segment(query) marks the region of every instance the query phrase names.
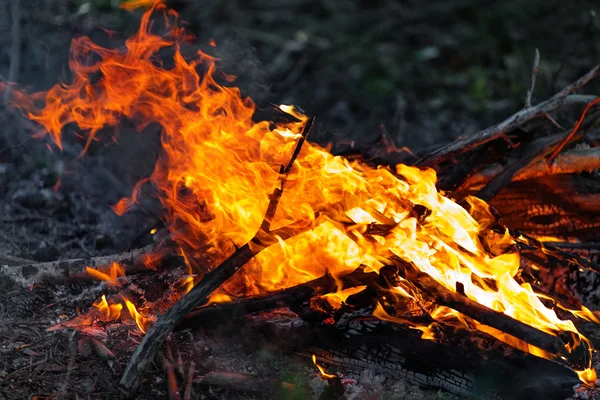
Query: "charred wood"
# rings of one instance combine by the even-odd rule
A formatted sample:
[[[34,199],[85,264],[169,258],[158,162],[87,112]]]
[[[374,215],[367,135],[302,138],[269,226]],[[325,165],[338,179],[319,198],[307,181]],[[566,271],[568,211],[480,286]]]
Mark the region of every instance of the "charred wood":
[[[276,348],[308,358],[315,354],[319,363],[361,373],[365,371],[385,376],[394,381],[401,379],[419,387],[446,391],[460,398],[471,398],[495,400],[542,398],[561,400],[573,393],[573,387],[578,381],[575,373],[563,365],[527,354],[515,351],[508,346],[480,333],[463,331],[452,332],[452,336],[441,338],[437,341],[423,340],[418,332],[407,327],[357,315],[333,326],[306,325],[290,330],[261,325],[260,329]],[[358,324],[366,325],[360,334],[347,334],[352,330]],[[481,348],[486,348],[486,356],[481,358]]]
[[[579,149],[570,150],[560,155],[549,164],[543,160],[537,161],[532,163],[513,176],[512,182],[538,178],[550,175],[569,174],[577,174],[588,171],[600,169],[600,148],[596,147],[595,148]],[[468,179],[460,190],[481,186],[486,184],[503,171],[503,166],[494,164]]]
[[[494,198],[500,190],[510,182],[516,174],[524,169],[533,162],[540,159],[550,152],[559,144],[568,137],[571,133],[564,133],[537,140],[527,145],[523,155],[517,160],[506,166],[503,171],[489,181],[484,188],[477,192],[476,196],[488,202]],[[583,134],[579,132],[579,137]]]

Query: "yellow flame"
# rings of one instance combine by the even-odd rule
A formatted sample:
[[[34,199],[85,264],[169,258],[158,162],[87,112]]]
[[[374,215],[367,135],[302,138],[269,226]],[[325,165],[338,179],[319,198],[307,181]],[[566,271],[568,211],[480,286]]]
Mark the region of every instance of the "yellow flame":
[[[146,318],[139,314],[134,304],[131,302],[126,298],[124,298],[125,303],[129,313],[136,323],[138,327],[142,333],[146,333],[150,321]]]

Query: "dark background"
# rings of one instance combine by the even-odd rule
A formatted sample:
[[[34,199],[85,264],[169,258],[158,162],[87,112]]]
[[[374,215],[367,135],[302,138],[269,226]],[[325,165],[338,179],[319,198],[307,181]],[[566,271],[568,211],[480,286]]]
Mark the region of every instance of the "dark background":
[[[534,98],[542,99],[581,75],[600,60],[600,29],[594,11],[595,1],[521,0],[501,1],[447,0],[422,1],[342,0],[211,0],[193,1],[177,0],[166,3],[178,11],[204,47],[210,39],[215,39],[222,69],[240,76],[238,84],[261,105],[272,103],[294,103],[318,117],[320,124],[319,134],[325,140],[342,137],[351,137],[361,143],[379,135],[383,125],[399,145],[419,151],[496,123],[521,107],[529,84],[535,47],[541,52],[540,72]],[[132,32],[139,17],[118,9],[118,1],[21,0],[21,28],[20,63],[16,81],[37,91],[68,77],[66,66],[69,39],[77,35],[90,35],[102,41],[100,27],[122,32]],[[11,1],[4,1],[0,14],[0,75],[8,80],[11,55]]]

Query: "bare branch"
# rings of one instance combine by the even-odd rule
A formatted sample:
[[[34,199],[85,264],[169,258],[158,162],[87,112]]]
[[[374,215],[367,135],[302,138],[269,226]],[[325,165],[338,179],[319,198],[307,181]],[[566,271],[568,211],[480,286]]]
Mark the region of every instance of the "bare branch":
[[[549,99],[535,106],[524,108],[505,120],[498,124],[487,128],[463,140],[458,140],[447,145],[420,160],[417,164],[421,166],[432,166],[448,160],[455,156],[469,151],[481,145],[502,137],[508,132],[539,116],[557,109],[568,104],[589,103],[589,96],[582,96],[578,95],[572,96],[569,95],[599,75],[600,69],[600,65],[597,65],[591,70],[572,84],[566,87]]]

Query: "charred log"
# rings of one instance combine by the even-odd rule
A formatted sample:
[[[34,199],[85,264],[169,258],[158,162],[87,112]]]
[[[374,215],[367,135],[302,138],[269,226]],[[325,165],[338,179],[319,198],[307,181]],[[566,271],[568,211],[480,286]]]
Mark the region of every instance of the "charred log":
[[[456,395],[460,398],[495,399],[517,399],[544,398],[561,400],[572,394],[573,385],[577,384],[577,376],[573,371],[557,363],[519,352],[481,333],[463,331],[452,332],[452,336],[441,338],[442,343],[421,339],[419,333],[413,329],[358,315],[354,318],[344,318],[345,323],[334,326],[305,325],[291,330],[287,330],[263,324],[258,329],[279,349],[306,357],[316,354],[319,363],[331,366],[339,366],[346,370],[360,373],[366,370],[386,376],[392,380],[404,379],[408,382],[423,388],[440,389]],[[362,325],[361,333],[352,335],[348,331],[358,332],[357,325]],[[481,348],[486,348],[486,356],[481,358]]]
[[[592,241],[598,238],[600,234],[600,184],[596,181],[586,177],[566,175],[557,175],[512,183],[501,191],[491,203],[502,216],[504,223],[511,228],[536,236],[549,236],[569,239],[576,238],[582,241]]]

